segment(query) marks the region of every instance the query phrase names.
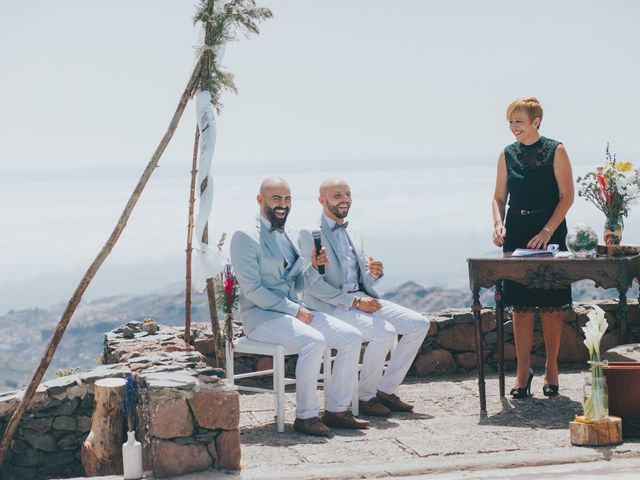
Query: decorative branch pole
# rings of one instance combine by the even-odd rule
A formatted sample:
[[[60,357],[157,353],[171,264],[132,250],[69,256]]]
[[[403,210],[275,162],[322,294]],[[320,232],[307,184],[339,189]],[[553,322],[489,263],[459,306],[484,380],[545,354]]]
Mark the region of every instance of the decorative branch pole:
[[[187,345],[190,341],[191,313],[191,295],[192,247],[193,228],[194,224],[193,220],[195,199],[195,190],[197,167],[198,148],[200,132],[196,125],[196,130],[194,142],[189,200],[188,213],[188,228],[186,254],[186,270],[185,307],[185,325],[184,340]]]
[[[20,403],[14,412],[5,430],[0,447],[0,465],[2,465],[10,447],[17,428],[54,356],[55,352],[82,297],[92,280],[116,244],[126,225],[134,208],[168,144],[173,136],[187,104],[199,86],[207,89],[211,95],[211,103],[219,110],[222,106],[220,102],[222,90],[236,91],[233,76],[216,65],[212,47],[220,46],[231,40],[235,40],[237,30],[247,33],[259,33],[256,22],[273,16],[268,9],[256,8],[255,0],[231,0],[221,8],[214,8],[215,0],[201,0],[194,20],[201,21],[206,26],[211,23],[213,40],[200,55],[181,97],[167,130],[153,154],[128,201],[112,233],[82,278],[59,321],[53,335]],[[203,86],[202,67],[205,56],[209,58],[209,76]]]
[[[82,278],[59,321],[53,335],[20,403],[14,412],[6,428],[0,447],[0,465],[2,465],[18,426],[40,383],[53,358],[54,354],[71,319],[87,288],[103,263],[109,255],[119,238],[152,173],[158,165],[160,159],[176,129],[187,104],[192,95],[200,74],[202,58],[196,64],[167,130],[151,158],[128,201],[115,227],[107,241]]]
[[[199,141],[199,127],[197,127],[197,135],[194,146],[193,164],[191,174],[191,192],[189,202],[189,224],[187,254],[187,269],[185,309],[185,326],[184,339],[185,343],[190,343],[191,313],[191,286],[192,280],[191,276],[192,248],[191,244],[194,226],[193,219],[195,196],[195,189]],[[207,278],[206,282],[210,317],[217,368],[224,365],[219,361],[224,357],[220,355],[218,346],[219,330],[215,292],[212,278]],[[215,57],[215,53],[205,49],[202,56],[201,76],[199,80],[200,90],[206,90],[210,75],[209,63],[211,57]],[[214,48],[212,23],[203,21],[205,34],[204,39],[205,48]],[[206,0],[208,17],[213,19],[215,0]],[[202,237],[199,241],[203,244],[208,244],[208,220]],[[207,177],[200,185],[200,198],[207,187]]]
[[[216,138],[216,126],[214,108],[219,114],[222,110],[221,95],[224,90],[238,93],[232,74],[224,70],[220,64],[226,43],[237,39],[236,32],[259,33],[256,22],[272,17],[271,13],[268,9],[256,8],[254,0],[201,0],[195,19],[196,22],[201,22],[203,30],[203,44],[199,47],[203,53],[203,59],[199,89],[196,104],[198,123],[200,132],[199,167],[192,170],[192,186],[196,170],[200,184],[200,197],[197,219],[195,227],[199,246],[196,257],[197,270],[200,274],[198,287],[202,288],[206,284],[213,338],[214,350],[217,366],[224,366],[224,351],[220,346],[221,342],[216,297],[213,278],[216,273],[211,266],[209,243],[209,217],[211,212],[213,193],[213,181],[210,174]],[[185,314],[185,342],[190,341],[191,314],[189,297]],[[187,278],[187,296],[191,295],[191,278]]]
[[[214,357],[216,360],[216,366],[226,368],[224,354],[220,349],[220,329],[217,308],[217,303],[213,278],[209,277],[206,281],[206,288],[212,329]],[[216,61],[212,51],[210,56],[206,55],[203,60],[202,72],[207,74],[202,79],[202,85],[205,86],[207,81],[211,74],[209,66],[211,61]],[[208,24],[205,28],[205,43],[211,45],[215,39],[212,24]],[[209,244],[209,223],[207,220],[202,234],[201,243],[207,245]],[[200,196],[203,195],[208,186],[208,177],[205,177],[200,186]],[[212,8],[214,0],[208,0],[208,7]]]

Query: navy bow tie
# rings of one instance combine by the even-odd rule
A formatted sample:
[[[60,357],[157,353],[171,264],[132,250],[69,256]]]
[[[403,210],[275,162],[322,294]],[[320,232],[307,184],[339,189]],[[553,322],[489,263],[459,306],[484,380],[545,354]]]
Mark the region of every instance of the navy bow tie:
[[[349,222],[347,221],[341,224],[336,223],[332,228],[332,231],[337,231],[335,230],[343,229],[343,230],[347,228]]]

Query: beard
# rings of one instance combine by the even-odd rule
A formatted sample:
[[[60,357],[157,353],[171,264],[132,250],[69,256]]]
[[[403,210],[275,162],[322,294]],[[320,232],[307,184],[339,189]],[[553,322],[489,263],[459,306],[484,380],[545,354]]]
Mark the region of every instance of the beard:
[[[265,214],[267,218],[271,224],[272,228],[281,228],[285,226],[290,210],[288,207],[284,208],[280,207],[273,208],[273,209],[266,205],[265,206]],[[280,218],[275,213],[276,211],[285,213],[284,217]]]
[[[327,202],[327,207],[330,212],[336,217],[342,219],[347,217],[350,207],[350,205],[342,203],[340,204],[332,205]],[[347,206],[346,211],[341,211],[338,207],[342,205],[342,206]]]

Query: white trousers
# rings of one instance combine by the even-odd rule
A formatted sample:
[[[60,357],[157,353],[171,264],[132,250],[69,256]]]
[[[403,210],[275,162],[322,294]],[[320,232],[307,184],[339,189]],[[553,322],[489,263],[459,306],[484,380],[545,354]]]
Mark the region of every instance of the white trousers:
[[[369,342],[365,350],[363,361],[363,366],[360,373],[359,392],[360,400],[368,400],[376,395],[376,389],[388,394],[394,394],[403,380],[426,336],[429,328],[429,321],[422,315],[409,309],[384,300],[379,300],[383,308],[373,313],[366,313],[354,308],[347,310],[337,308],[333,313],[334,316],[355,327],[360,331],[364,340]],[[392,355],[383,377],[384,363],[387,355],[393,344],[395,338],[400,333],[402,337]]]
[[[296,372],[296,418],[307,419],[319,415],[319,403],[317,395],[317,381],[325,350],[328,346],[338,351],[333,365],[331,381],[325,392],[327,398],[326,409],[331,412],[344,412],[351,402],[353,380],[357,372],[357,366],[362,340],[360,332],[351,326],[335,318],[318,311],[312,311],[314,316],[313,321],[307,324],[292,316],[284,315],[261,324],[247,335],[250,339],[282,345],[298,353]]]

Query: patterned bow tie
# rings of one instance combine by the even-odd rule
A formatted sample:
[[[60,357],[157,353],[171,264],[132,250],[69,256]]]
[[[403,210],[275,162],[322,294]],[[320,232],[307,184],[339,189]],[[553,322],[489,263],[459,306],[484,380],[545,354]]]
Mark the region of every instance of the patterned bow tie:
[[[349,222],[347,221],[341,224],[336,223],[332,228],[332,231],[337,231],[335,230],[343,229],[343,230],[347,228]]]
[[[284,227],[282,226],[280,227],[271,227],[269,231],[272,232],[276,231],[282,233],[284,233]]]

